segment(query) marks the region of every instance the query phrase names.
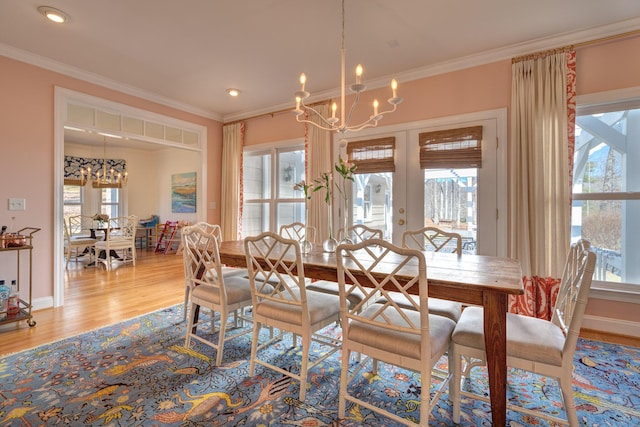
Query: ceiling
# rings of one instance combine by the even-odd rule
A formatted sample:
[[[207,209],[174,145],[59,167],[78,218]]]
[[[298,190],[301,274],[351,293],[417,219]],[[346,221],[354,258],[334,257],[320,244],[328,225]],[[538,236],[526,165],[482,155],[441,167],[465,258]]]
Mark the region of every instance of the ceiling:
[[[299,89],[298,78],[301,71],[307,74],[307,88],[317,100],[335,96],[340,86],[341,0],[120,0],[98,1],[76,0],[1,0],[0,5],[0,55],[5,55],[222,121],[228,121],[294,106],[293,93]],[[411,96],[402,92],[402,82],[449,70],[591,39],[640,28],[640,0],[455,0],[345,0],[347,70],[353,70],[358,62],[364,65],[364,81],[370,88],[386,86],[392,76],[399,80],[399,96]],[[36,9],[43,4],[59,8],[71,17],[64,25],[50,23]],[[238,88],[242,94],[236,98],[228,97],[226,88]]]

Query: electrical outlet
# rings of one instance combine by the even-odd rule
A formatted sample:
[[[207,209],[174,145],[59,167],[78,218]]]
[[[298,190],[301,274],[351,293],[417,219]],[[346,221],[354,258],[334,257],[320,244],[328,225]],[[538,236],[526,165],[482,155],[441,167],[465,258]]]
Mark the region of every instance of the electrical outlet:
[[[22,211],[26,210],[26,199],[22,198],[9,198],[8,207],[9,211]]]

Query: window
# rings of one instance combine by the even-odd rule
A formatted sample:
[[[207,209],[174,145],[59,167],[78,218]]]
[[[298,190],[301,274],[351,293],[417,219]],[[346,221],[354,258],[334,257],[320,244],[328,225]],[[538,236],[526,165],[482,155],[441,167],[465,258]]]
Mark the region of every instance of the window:
[[[574,161],[572,220],[572,241],[583,237],[590,241],[597,254],[597,262],[594,277],[594,288],[637,292],[640,281],[640,203],[640,149],[640,98],[636,103],[616,104],[610,103],[579,107],[576,119],[576,141]]]
[[[468,253],[475,253],[477,244],[476,226],[477,222],[477,212],[478,168],[482,167],[482,152],[483,126],[474,126],[419,133],[420,165],[424,171],[425,211],[425,226],[434,225],[446,231],[451,231],[461,234],[463,241],[463,252]]]
[[[244,197],[242,221],[242,236],[255,235],[265,231],[278,232],[281,225],[297,222],[305,222],[305,206],[303,192],[294,190],[294,185],[305,178],[305,155],[303,143],[291,146],[256,149],[245,149],[243,156],[243,185]]]
[[[100,194],[100,212],[109,216],[109,218],[115,218],[120,216],[120,189],[116,188],[99,188]]]
[[[382,230],[384,239],[391,239],[393,224],[391,214],[391,191],[395,169],[395,152],[396,142],[395,137],[385,137],[349,142],[346,148],[348,160],[357,166],[351,191],[353,196],[351,217],[353,217],[352,224],[364,224],[371,228]]]
[[[84,199],[84,194],[82,186],[74,185],[64,185],[64,189],[63,198],[64,202],[63,206],[63,213],[65,221],[68,217],[80,215],[82,214],[82,210]]]

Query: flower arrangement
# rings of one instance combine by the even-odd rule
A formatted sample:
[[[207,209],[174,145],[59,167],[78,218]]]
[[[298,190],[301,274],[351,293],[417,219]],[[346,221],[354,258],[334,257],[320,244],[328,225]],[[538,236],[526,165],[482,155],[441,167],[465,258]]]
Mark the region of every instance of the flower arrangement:
[[[315,186],[312,191],[325,190],[325,195],[324,199],[329,208],[329,239],[334,241],[334,245],[325,246],[325,251],[329,252],[333,251],[330,248],[335,246],[335,241],[333,237],[332,221],[331,208],[333,189],[334,184],[332,171],[327,171],[322,173],[319,177],[314,180]],[[346,189],[347,181],[354,181],[353,175],[358,166],[345,160],[339,157],[339,161],[334,165],[334,170],[343,178],[341,183],[336,182],[335,187],[342,196],[344,200],[344,206],[346,207],[348,203]],[[347,217],[345,214],[345,225],[347,222]]]
[[[314,184],[308,183],[307,184],[305,180],[303,180],[293,185],[293,189],[296,191],[303,191],[305,199],[305,201],[311,199],[311,195],[309,191],[313,185]]]
[[[313,191],[315,192],[323,189],[326,191],[324,200],[328,205],[331,202],[333,177],[330,171],[326,171],[321,174],[320,177],[314,180],[315,184]]]
[[[355,182],[353,176],[357,168],[357,165],[344,160],[339,155],[339,161],[334,166],[335,171],[342,177],[341,186],[336,183],[336,187],[343,198],[343,218],[344,222],[343,229],[343,235],[342,239],[347,242],[351,242],[348,236],[349,224],[349,216],[350,210],[347,189],[347,181]]]
[[[105,214],[97,213],[91,218],[96,221],[101,225],[109,220],[109,215]]]
[[[312,247],[312,243],[307,238],[308,234],[309,214],[309,207],[308,203],[311,199],[312,195],[310,191],[314,185],[312,183],[308,183],[304,180],[294,184],[293,189],[296,191],[302,191],[304,195],[305,201],[305,219],[304,223],[305,227],[304,232],[304,239],[301,243],[301,250],[302,254],[307,254],[311,251]]]
[[[336,184],[336,186],[341,194],[346,199],[347,195],[346,190],[346,181],[354,181],[353,175],[357,169],[357,165],[343,160],[341,156],[339,156],[339,162],[334,165],[335,170],[341,175],[342,179],[342,188]]]

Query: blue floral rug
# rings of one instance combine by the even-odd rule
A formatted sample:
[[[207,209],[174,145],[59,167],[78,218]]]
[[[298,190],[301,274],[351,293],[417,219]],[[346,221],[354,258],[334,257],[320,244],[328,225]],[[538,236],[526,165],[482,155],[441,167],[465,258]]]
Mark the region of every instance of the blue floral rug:
[[[389,420],[356,407],[348,408],[347,419],[337,423],[337,414],[340,365],[339,356],[335,355],[311,371],[310,386],[305,403],[298,400],[299,384],[258,366],[254,377],[248,375],[251,333],[226,343],[222,366],[214,366],[215,352],[207,347],[183,348],[185,329],[181,306],[176,306],[37,348],[0,358],[0,426],[80,425],[107,426],[387,426],[395,425]],[[591,427],[640,425],[640,349],[580,339],[575,358],[574,389],[580,424]],[[384,366],[383,371],[374,376],[365,372],[360,380],[376,387],[369,395],[376,403],[391,408],[402,417],[415,420],[418,416],[419,380],[413,373]],[[508,397],[511,401],[565,416],[556,381],[519,371],[509,373]],[[461,426],[491,426],[489,405],[482,402],[463,398]],[[299,350],[290,348],[290,341],[285,341],[262,357],[271,357],[284,367],[298,370]],[[445,393],[432,412],[430,426],[453,426],[450,403]],[[508,410],[508,426],[551,426],[548,422]],[[466,386],[487,393],[486,373],[477,367]],[[323,332],[339,337],[341,328],[333,326]],[[313,347],[312,359],[322,351],[322,347]],[[351,368],[358,362],[354,359]]]

